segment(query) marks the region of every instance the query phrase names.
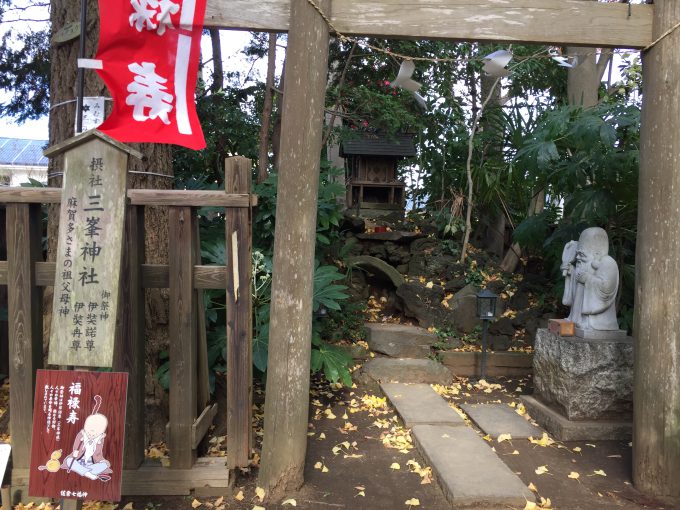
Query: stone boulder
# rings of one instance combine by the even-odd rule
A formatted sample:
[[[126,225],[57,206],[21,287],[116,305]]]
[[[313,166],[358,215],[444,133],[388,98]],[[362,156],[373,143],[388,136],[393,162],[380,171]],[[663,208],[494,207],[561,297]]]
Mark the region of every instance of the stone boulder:
[[[450,312],[441,303],[445,296],[443,288],[437,285],[433,285],[430,289],[424,284],[417,282],[407,282],[397,288],[397,294],[402,300],[404,313],[407,317],[411,317],[416,319],[421,327],[428,328],[434,326],[440,328],[449,327],[453,327],[453,317]]]
[[[368,335],[367,341],[371,350],[381,353],[394,358],[426,358],[431,352],[430,346],[437,342],[438,337],[424,329],[419,327],[399,324],[379,323],[367,323]]]
[[[586,340],[575,337],[562,337],[552,333],[546,329],[539,329],[536,338],[534,356],[534,381],[535,395],[541,401],[556,409],[569,420],[623,420],[632,418],[633,376],[633,342],[631,337],[618,341]]]
[[[515,330],[512,319],[505,317],[501,317],[489,325],[489,333],[493,335],[503,335],[511,337],[515,335]]]
[[[464,334],[468,334],[473,332],[477,326],[481,326],[482,322],[477,316],[477,299],[476,295],[478,290],[473,284],[467,285],[452,297],[448,302],[449,307],[455,329],[460,333]]]
[[[384,261],[372,256],[363,255],[361,256],[351,257],[346,260],[347,267],[351,267],[355,266],[363,269],[370,273],[381,275],[383,277],[388,280],[397,288],[405,283],[403,276],[392,266]]]
[[[494,351],[507,351],[512,344],[512,337],[505,335],[489,335],[489,348]]]
[[[363,233],[365,229],[365,220],[358,216],[345,212],[342,219],[340,227],[342,231],[349,231],[355,233]]]

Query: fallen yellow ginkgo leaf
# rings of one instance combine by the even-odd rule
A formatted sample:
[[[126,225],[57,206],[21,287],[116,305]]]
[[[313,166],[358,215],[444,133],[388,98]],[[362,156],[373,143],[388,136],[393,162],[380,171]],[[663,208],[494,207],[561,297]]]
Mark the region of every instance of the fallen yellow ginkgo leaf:
[[[397,463],[395,462],[390,465],[390,469],[397,470],[401,469],[400,468],[400,465]]]
[[[419,499],[415,498],[408,499],[410,500],[405,501],[405,505],[412,506],[420,506],[420,502]]]
[[[192,508],[195,509],[202,505],[202,503],[196,499],[193,499],[192,503],[191,504]]]
[[[595,470],[594,473],[596,475],[602,476],[606,477],[607,476],[605,472],[604,471],[600,469],[601,470]]]
[[[542,465],[544,466],[539,466],[535,471],[536,474],[539,475],[543,474],[548,472],[548,469],[546,465]]]
[[[282,505],[290,505],[296,507],[297,505],[297,503],[295,499],[291,498],[282,502]]]
[[[533,492],[538,492],[538,491],[535,485],[531,482],[530,482],[528,486],[528,489]]]
[[[260,502],[262,502],[264,498],[265,494],[265,490],[264,489],[260,487],[256,487],[255,492],[256,496],[259,498]]]
[[[256,505],[254,505],[252,510],[267,510],[264,507]]]
[[[523,510],[537,510],[538,508],[535,502],[527,501],[525,506]]]
[[[544,447],[550,446],[555,443],[555,441],[549,437],[547,433],[544,432],[541,438],[542,439],[534,439],[533,437],[529,437],[528,440],[533,444],[535,444]]]
[[[578,472],[573,471],[569,473],[568,478],[575,479],[579,479],[580,476]]]
[[[242,490],[241,490],[233,497],[238,501],[242,501],[244,498],[244,494]]]
[[[500,443],[504,441],[511,441],[512,439],[512,438],[511,434],[506,434],[508,433],[504,434],[500,434],[497,439],[497,442]]]
[[[574,452],[579,453],[583,450],[579,447],[574,447],[573,450]]]

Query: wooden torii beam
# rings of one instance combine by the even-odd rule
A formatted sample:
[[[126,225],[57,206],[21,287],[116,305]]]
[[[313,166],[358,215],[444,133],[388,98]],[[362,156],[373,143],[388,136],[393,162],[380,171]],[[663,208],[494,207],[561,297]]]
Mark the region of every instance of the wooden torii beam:
[[[461,41],[497,41],[518,43],[602,47],[643,48],[652,42],[653,6],[589,2],[577,0],[405,0],[335,0],[328,15],[336,29],[345,35],[359,35],[389,38],[442,39]],[[289,30],[291,0],[208,0],[205,21],[205,26],[248,30],[285,32]]]

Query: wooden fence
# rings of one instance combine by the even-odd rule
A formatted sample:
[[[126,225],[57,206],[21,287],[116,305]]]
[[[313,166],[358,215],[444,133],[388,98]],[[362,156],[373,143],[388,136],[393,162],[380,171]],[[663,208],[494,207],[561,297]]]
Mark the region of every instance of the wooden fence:
[[[229,472],[248,465],[252,442],[251,416],[252,398],[251,211],[258,198],[250,194],[251,162],[247,158],[235,157],[225,161],[225,191],[128,190],[119,308],[113,370],[129,372],[123,487],[124,495],[196,494],[204,496],[223,493],[229,483]],[[0,204],[6,208],[7,261],[0,261],[0,285],[7,285],[9,334],[10,424],[12,450],[12,478],[13,500],[24,497],[28,483],[35,375],[43,365],[42,288],[54,285],[55,263],[42,261],[42,204],[61,203],[61,188],[0,188]],[[144,409],[145,335],[144,288],[169,288],[169,361],[170,365],[169,420],[166,430],[170,461],[169,469],[145,460]],[[197,458],[196,451],[218,411],[217,404],[210,405],[206,327],[203,309],[203,289],[226,289],[227,357],[227,401],[218,408],[227,414],[227,458]],[[204,266],[200,264],[200,245],[196,209],[208,206],[225,207],[227,266]],[[144,210],[146,206],[167,206],[169,211],[168,265],[144,264]]]

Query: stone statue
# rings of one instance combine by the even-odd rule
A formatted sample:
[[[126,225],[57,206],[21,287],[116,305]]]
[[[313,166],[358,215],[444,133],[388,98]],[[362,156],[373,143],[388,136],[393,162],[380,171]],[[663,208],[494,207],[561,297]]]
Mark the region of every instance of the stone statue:
[[[564,246],[561,269],[565,278],[565,285],[562,303],[571,307],[568,319],[580,330],[619,331],[615,307],[615,302],[619,284],[619,274],[617,265],[613,258],[608,255],[608,237],[605,229],[594,227],[583,230],[578,241],[571,241]]]

